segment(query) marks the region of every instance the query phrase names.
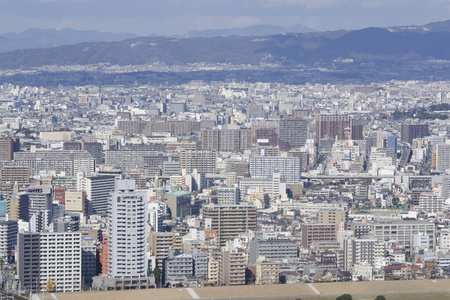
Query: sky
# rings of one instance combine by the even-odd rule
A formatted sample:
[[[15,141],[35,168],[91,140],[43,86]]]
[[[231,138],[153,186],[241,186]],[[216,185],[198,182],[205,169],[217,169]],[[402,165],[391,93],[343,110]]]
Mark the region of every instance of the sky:
[[[367,27],[383,27],[399,25],[423,25],[430,22],[450,19],[450,0],[126,0],[0,0],[0,33],[11,32],[19,32],[31,28],[38,28],[94,30],[106,32],[128,32],[142,35],[161,34],[159,35],[183,34],[191,30],[230,28],[236,28],[257,25],[276,25],[285,27],[301,24],[320,31],[344,29],[359,29]]]

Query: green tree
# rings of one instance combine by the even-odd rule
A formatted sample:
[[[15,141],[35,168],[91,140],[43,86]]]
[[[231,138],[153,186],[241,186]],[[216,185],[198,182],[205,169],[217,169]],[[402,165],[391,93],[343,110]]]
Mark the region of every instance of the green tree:
[[[374,299],[377,300],[386,300],[386,299],[383,295],[379,295]]]
[[[336,298],[336,300],[352,300],[352,296],[349,294],[344,294]]]
[[[4,262],[3,258],[0,258],[0,271],[3,271],[4,266]]]
[[[153,271],[154,277],[155,275],[155,280],[158,286],[159,283],[160,285],[160,281],[162,270],[160,268],[156,267]]]

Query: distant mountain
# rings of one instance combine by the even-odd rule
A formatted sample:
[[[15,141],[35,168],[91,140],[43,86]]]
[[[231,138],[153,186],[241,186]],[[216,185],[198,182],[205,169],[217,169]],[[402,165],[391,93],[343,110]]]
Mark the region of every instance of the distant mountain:
[[[314,32],[315,30],[299,24],[285,28],[280,26],[266,25],[259,25],[242,28],[220,29],[198,30],[191,31],[187,33],[187,37],[216,37],[239,36],[262,36],[278,34],[293,33],[297,33]]]
[[[450,20],[445,20],[447,21],[442,21],[429,23],[425,25],[419,26],[414,25],[406,26],[396,26],[388,27],[387,29],[392,32],[413,32],[417,33],[438,32],[446,32],[450,31]]]
[[[115,42],[87,42],[50,48],[19,50],[6,53],[0,53],[0,69],[37,67],[44,65],[66,65],[107,63],[121,65],[139,65],[157,62],[170,65],[181,65],[200,62],[215,63],[250,64],[255,65],[262,64],[292,66],[303,64],[330,63],[339,58],[346,58],[353,59],[355,63],[382,61],[386,62],[417,61],[432,59],[450,60],[450,32],[443,31],[429,32],[412,32],[402,31],[398,32],[381,28],[367,28],[362,30],[313,33],[280,34],[256,37],[252,36],[244,36],[183,38],[141,37]]]
[[[45,48],[73,44],[83,42],[107,42],[118,41],[136,37],[137,35],[126,33],[112,33],[93,31],[85,31],[70,29],[69,28],[60,30],[50,29],[42,29],[32,28],[19,33],[7,33],[0,35],[0,52],[4,52],[23,49]]]
[[[428,24],[423,27],[427,28],[430,31],[450,31],[450,20],[445,20],[447,21],[433,22]]]

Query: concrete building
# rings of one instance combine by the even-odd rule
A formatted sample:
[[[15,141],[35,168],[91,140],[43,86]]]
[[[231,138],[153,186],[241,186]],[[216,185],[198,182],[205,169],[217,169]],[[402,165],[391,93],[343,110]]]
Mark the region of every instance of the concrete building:
[[[78,186],[77,190],[86,192],[86,196],[88,207],[88,215],[96,214],[106,216],[108,212],[108,207],[110,195],[115,189],[115,176],[105,175],[96,176],[80,178],[78,181]]]
[[[216,152],[209,150],[182,150],[180,153],[180,168],[186,170],[186,174],[192,174],[196,169],[198,173],[216,173]]]
[[[450,170],[450,144],[438,144],[437,146],[436,144],[434,151],[435,151],[436,163],[436,169],[441,171]]]
[[[221,205],[236,205],[240,203],[240,192],[238,188],[236,187],[219,187],[218,190],[218,204]]]
[[[85,151],[66,151],[62,150],[58,151],[44,150],[46,151],[26,152],[18,152],[14,153],[14,165],[28,167],[30,170],[30,176],[38,176],[42,170],[52,170],[57,174],[65,174],[65,176],[73,176],[80,172],[85,172],[89,175],[95,173],[95,160],[89,152]]]
[[[336,225],[333,223],[303,223],[301,225],[302,243],[304,247],[309,247],[313,241],[336,241]]]
[[[370,225],[370,229],[374,234],[376,238],[383,241],[394,240],[398,241],[398,243],[406,248],[406,251],[410,251],[413,244],[415,234],[422,233],[427,236],[430,246],[430,250],[434,250],[436,243],[436,233],[435,224],[429,222],[417,220],[417,221],[398,220],[394,221],[375,221]]]
[[[171,232],[153,232],[149,234],[149,244],[150,250],[156,261],[156,267],[163,268],[163,262],[168,256],[169,249],[172,249],[174,234]]]
[[[444,208],[445,198],[437,194],[429,193],[422,193],[419,197],[419,208],[423,211],[427,212],[428,213],[433,213],[442,212]]]
[[[242,232],[246,232],[249,230],[255,230],[257,222],[257,216],[256,207],[251,205],[218,205],[211,204],[203,206],[202,211],[203,219],[205,223],[205,230],[216,230],[220,246],[225,246],[227,240],[235,238]]]
[[[82,277],[85,283],[89,285],[93,277],[97,275],[97,261],[96,248],[95,239],[88,237],[81,237],[81,249],[82,273]]]
[[[301,165],[300,158],[296,157],[285,157],[263,156],[251,156],[250,159],[250,174],[252,178],[272,178],[274,171],[279,171],[283,179],[288,183],[299,183],[301,176]]]
[[[249,242],[249,246],[248,261],[249,265],[255,265],[259,257],[263,256],[264,258],[273,262],[276,261],[280,261],[284,259],[294,259],[298,257],[298,250],[297,243],[290,239],[281,237],[275,238],[259,238],[255,237]]]
[[[289,143],[290,147],[295,148],[299,148],[304,146],[307,138],[308,126],[308,122],[306,119],[298,118],[293,118],[291,119],[281,119],[279,122],[279,139],[287,143]]]
[[[255,283],[257,285],[267,285],[278,284],[279,282],[280,268],[280,264],[267,259],[263,256],[260,256],[256,261],[256,271],[255,278],[256,276]]]
[[[0,161],[9,161],[13,160],[14,156],[14,152],[18,152],[20,149],[20,140],[17,138],[12,138],[9,137],[5,138],[0,138]]]
[[[11,183],[16,183],[20,185],[25,184],[29,184],[30,182],[30,171],[28,167],[20,166],[5,166],[1,169],[0,174],[0,181],[2,184]]]
[[[366,263],[374,266],[376,259],[384,256],[384,249],[385,251],[384,243],[379,241],[376,239],[364,239],[350,238],[344,240],[344,271],[351,271],[354,264],[359,264]]]
[[[169,283],[174,284],[184,280],[183,279],[194,275],[194,261],[192,255],[188,254],[182,254],[174,256],[169,254],[169,256],[164,262],[164,271],[165,283]]]
[[[233,285],[245,285],[245,267],[246,261],[244,252],[241,252],[234,248],[223,247],[221,252],[219,268],[219,280],[220,284],[228,286]]]
[[[86,205],[87,204],[86,193],[85,191],[65,191],[65,212],[77,213],[81,213],[85,214],[87,212]]]
[[[51,212],[52,210],[52,199],[51,188],[33,187],[26,190],[29,198],[29,217],[30,217],[34,214],[40,211],[47,210]]]
[[[172,219],[175,218],[185,217],[191,214],[191,195],[189,192],[179,191],[175,191],[173,192],[169,192],[164,194],[164,201],[167,205],[169,209],[169,213]]]
[[[412,144],[412,140],[418,138],[422,138],[429,135],[429,131],[428,124],[413,124],[411,120],[407,120],[402,123],[401,130],[401,140],[410,144]]]
[[[17,265],[19,280],[21,287],[27,292],[40,292],[45,286],[50,277],[55,283],[55,292],[76,292],[81,291],[82,282],[81,234],[78,232],[46,232],[44,233],[18,233],[18,260]]]
[[[7,261],[8,261],[8,257],[12,256],[14,250],[17,245],[18,222],[14,221],[4,221],[0,223],[0,257]]]
[[[348,211],[344,210],[322,210],[317,213],[318,223],[334,223],[336,226],[336,230],[343,229],[344,223],[348,221]]]
[[[236,152],[242,152],[251,149],[252,144],[251,139],[251,133],[250,129],[203,129],[201,135],[202,133],[202,149],[215,150],[213,151]]]
[[[363,120],[353,119],[348,115],[320,115],[316,117],[316,144],[319,145],[320,140],[327,137],[332,140],[346,140],[345,132],[346,128],[350,129],[351,134],[349,138],[352,140],[363,140],[363,132],[364,124]]]
[[[25,221],[29,221],[29,198],[28,193],[24,192],[15,193],[7,197],[7,207],[8,220],[15,221],[21,220]]]
[[[124,278],[138,278],[147,276],[147,198],[146,193],[135,192],[135,182],[132,180],[117,180],[114,193],[111,196],[111,203],[109,207],[108,224],[109,248],[109,275],[113,277]]]

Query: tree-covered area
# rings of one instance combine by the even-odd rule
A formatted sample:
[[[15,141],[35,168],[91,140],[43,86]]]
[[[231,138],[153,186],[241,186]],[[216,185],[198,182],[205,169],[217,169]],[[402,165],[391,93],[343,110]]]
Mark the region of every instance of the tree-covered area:
[[[402,111],[396,110],[392,115],[393,119],[398,119],[413,118],[423,120],[432,120],[437,119],[444,120],[448,119],[448,116],[444,114],[437,113],[433,113],[434,109],[433,111],[430,106],[429,111],[424,108],[414,108],[407,111]]]

